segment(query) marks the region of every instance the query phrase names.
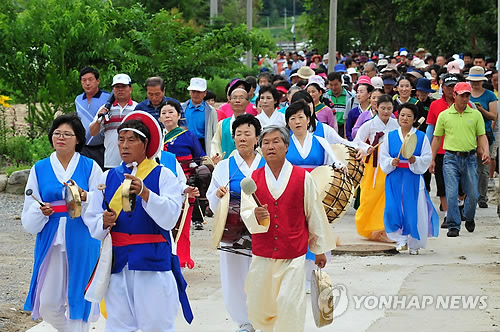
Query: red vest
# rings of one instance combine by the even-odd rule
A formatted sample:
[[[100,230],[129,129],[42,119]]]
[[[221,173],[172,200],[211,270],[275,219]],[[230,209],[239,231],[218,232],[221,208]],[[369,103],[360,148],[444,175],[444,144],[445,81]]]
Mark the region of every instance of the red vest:
[[[258,256],[276,259],[291,259],[299,257],[306,254],[308,243],[308,232],[304,209],[304,192],[305,170],[294,165],[288,185],[282,195],[276,201],[272,196],[268,189],[265,177],[265,167],[259,168],[252,173],[252,178],[255,182],[257,186],[256,195],[262,204],[268,204],[268,209],[270,216],[270,224],[268,232],[264,233],[252,234],[252,253]]]

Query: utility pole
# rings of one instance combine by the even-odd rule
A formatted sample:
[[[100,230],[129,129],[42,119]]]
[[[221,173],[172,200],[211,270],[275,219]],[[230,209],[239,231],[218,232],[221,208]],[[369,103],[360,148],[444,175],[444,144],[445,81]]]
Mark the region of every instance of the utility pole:
[[[328,47],[329,59],[328,71],[332,73],[337,62],[336,57],[336,45],[337,23],[337,0],[330,0],[329,28],[329,43]]]
[[[293,47],[295,52],[296,50],[296,43],[295,26],[295,4],[296,0],[293,0],[293,12],[292,21],[293,27],[292,25],[293,32],[292,30],[293,36]]]
[[[210,0],[210,24],[211,24],[215,23],[213,21],[216,16],[217,16],[218,12],[218,0]]]
[[[285,6],[284,13],[284,29],[287,30],[287,9]]]
[[[250,31],[252,28],[252,0],[247,0],[247,31]],[[250,69],[252,66],[252,50],[251,49],[247,51],[246,59],[247,65]]]

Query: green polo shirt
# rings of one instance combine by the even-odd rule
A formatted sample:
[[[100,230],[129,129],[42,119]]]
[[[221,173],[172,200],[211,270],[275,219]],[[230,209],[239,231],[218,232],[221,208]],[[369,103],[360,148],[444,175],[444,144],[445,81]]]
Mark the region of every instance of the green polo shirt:
[[[434,132],[434,136],[446,136],[443,147],[445,150],[454,151],[466,152],[477,148],[477,136],[485,135],[485,127],[483,117],[479,111],[467,106],[463,113],[461,115],[455,108],[454,103],[451,107],[439,114]]]
[[[331,90],[328,93],[331,100],[334,106],[331,108],[335,110],[336,116],[337,124],[342,125],[343,125],[345,120],[344,119],[343,115],[346,110],[346,92],[344,88],[342,88],[342,92],[340,96],[338,97],[334,96]]]

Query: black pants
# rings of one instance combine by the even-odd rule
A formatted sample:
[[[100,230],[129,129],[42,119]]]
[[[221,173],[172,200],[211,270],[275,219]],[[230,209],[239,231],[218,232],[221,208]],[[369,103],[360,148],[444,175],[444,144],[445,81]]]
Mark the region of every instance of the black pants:
[[[192,216],[192,220],[193,222],[198,221],[203,221],[203,218],[205,214],[205,210],[208,205],[208,200],[206,199],[200,198],[196,198],[194,204],[194,206]]]

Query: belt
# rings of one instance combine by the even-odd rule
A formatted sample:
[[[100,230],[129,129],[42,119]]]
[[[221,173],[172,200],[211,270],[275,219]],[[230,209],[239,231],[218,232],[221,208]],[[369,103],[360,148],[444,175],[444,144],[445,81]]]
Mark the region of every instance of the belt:
[[[131,245],[138,244],[155,243],[168,242],[161,234],[132,234],[117,232],[111,232],[112,239],[112,243],[113,247],[118,247]]]
[[[400,168],[404,168],[409,169],[409,163],[404,163],[400,162],[397,167]]]
[[[446,152],[448,152],[457,156],[462,157],[467,157],[472,155],[476,153],[476,149],[475,149],[468,151],[464,152],[460,151],[454,151],[446,150]]]
[[[66,203],[64,200],[60,200],[56,201],[50,202],[52,209],[54,213],[62,213],[67,212],[67,208]]]

